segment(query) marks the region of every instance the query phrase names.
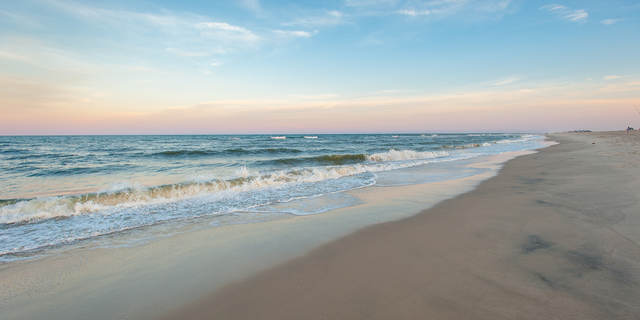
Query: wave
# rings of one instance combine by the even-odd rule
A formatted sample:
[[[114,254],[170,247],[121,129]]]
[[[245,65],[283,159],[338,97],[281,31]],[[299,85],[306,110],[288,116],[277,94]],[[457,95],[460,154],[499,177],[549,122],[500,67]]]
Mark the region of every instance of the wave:
[[[116,171],[129,170],[138,167],[137,165],[133,164],[127,164],[117,165],[113,164],[115,165],[110,165],[86,167],[78,167],[66,169],[60,169],[42,170],[26,175],[28,177],[37,177],[60,176],[71,176],[75,175],[98,174],[112,171]],[[32,170],[29,167],[27,171]]]
[[[299,149],[285,148],[270,148],[262,149],[252,148],[248,149],[238,148],[233,149],[228,149],[224,150],[224,153],[231,154],[291,154],[291,153],[295,154],[305,152]]]
[[[216,155],[220,153],[216,151],[206,150],[173,150],[171,151],[167,151],[159,152],[151,154],[151,156],[165,156],[169,157],[176,156],[199,156]]]
[[[29,153],[31,154],[26,154],[8,157],[7,156],[6,160],[23,160],[44,159],[56,159],[67,158],[78,157],[77,155],[71,154],[35,154]]]
[[[382,161],[399,161],[406,160],[425,159],[448,156],[450,154],[444,151],[430,152],[418,152],[411,150],[406,150],[398,151],[392,148],[389,152],[383,153],[378,153],[367,156],[367,160],[379,162]]]
[[[287,158],[268,160],[261,163],[264,164],[278,164],[298,166],[312,166],[316,165],[333,166],[349,164],[354,164],[363,162],[367,160],[367,155],[363,154],[345,154],[341,155],[326,155],[311,157]]]
[[[418,152],[410,150],[406,150],[398,151],[392,148],[390,151],[382,153],[377,153],[368,155],[364,154],[350,154],[326,155],[311,157],[288,158],[271,160],[264,161],[265,163],[272,164],[279,164],[303,166],[320,165],[341,165],[362,163],[367,161],[376,162],[402,161],[406,160],[427,159],[447,156],[450,154],[444,151],[434,152]]]
[[[526,141],[531,139],[535,136],[531,135],[524,135],[519,138],[521,139],[506,139],[492,142],[498,144],[502,144],[517,143]]]
[[[43,219],[62,218],[85,214],[102,212],[106,215],[113,210],[135,207],[170,203],[191,198],[229,192],[257,191],[272,188],[292,187],[302,183],[312,183],[341,178],[364,173],[385,171],[409,167],[427,163],[450,154],[443,152],[417,152],[409,150],[398,151],[392,149],[388,152],[369,155],[355,155],[323,156],[329,161],[352,158],[361,161],[365,159],[370,162],[347,165],[321,166],[262,172],[252,172],[242,167],[232,178],[218,179],[210,177],[199,177],[182,183],[147,187],[148,186],[122,184],[101,192],[70,196],[46,197],[27,200],[5,200],[5,205],[0,206],[0,223],[8,224],[35,221]]]
[[[271,154],[294,153],[299,153],[304,152],[298,149],[282,148],[251,149],[237,148],[227,149],[218,151],[214,150],[176,150],[159,152],[150,154],[150,156],[175,157],[187,157],[210,156],[215,156],[217,155],[222,156],[234,154]]]
[[[250,153],[266,153],[268,154],[273,153],[277,154],[282,153],[300,153],[304,152],[304,151],[296,149],[284,148],[266,148],[268,149],[251,150]]]
[[[455,145],[442,145],[441,148],[448,149],[462,149],[473,148],[490,146],[492,144],[488,142],[483,142],[485,143],[476,143],[464,145],[457,146]]]

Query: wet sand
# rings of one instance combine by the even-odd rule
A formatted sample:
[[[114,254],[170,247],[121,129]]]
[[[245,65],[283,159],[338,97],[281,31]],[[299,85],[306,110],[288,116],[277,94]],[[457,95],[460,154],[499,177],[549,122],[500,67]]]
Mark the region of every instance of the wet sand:
[[[606,132],[550,135],[559,144],[508,162],[497,176],[483,182],[476,189],[452,199],[444,201],[414,216],[371,226],[319,247],[306,254],[245,279],[235,282],[164,314],[160,319],[523,319],[640,319],[640,133]]]

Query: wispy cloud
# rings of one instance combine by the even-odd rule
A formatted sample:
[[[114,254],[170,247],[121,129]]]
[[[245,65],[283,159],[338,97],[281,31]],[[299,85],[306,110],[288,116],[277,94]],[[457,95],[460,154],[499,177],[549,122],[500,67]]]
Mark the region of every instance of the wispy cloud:
[[[345,5],[354,7],[367,6],[379,6],[381,5],[390,6],[394,5],[399,1],[395,0],[345,0]]]
[[[345,23],[344,18],[345,14],[339,11],[334,10],[319,14],[305,17],[302,17],[290,22],[282,23],[286,26],[309,27],[333,26]]]
[[[26,25],[38,25],[38,24],[35,20],[31,19],[28,18],[22,15],[17,14],[10,12],[2,10],[0,10],[0,16],[8,17],[10,19]]]
[[[222,132],[298,132],[302,130],[318,132],[372,131],[401,130],[415,131],[428,130],[444,131],[475,130],[478,123],[483,123],[483,130],[546,130],[546,126],[555,126],[562,129],[576,124],[575,113],[579,111],[590,118],[592,122],[603,126],[602,121],[616,122],[608,120],[612,115],[611,106],[626,102],[625,98],[610,98],[609,92],[618,90],[639,91],[638,82],[628,84],[624,87],[607,87],[600,90],[601,84],[587,83],[569,83],[562,82],[527,83],[513,87],[496,87],[466,88],[442,94],[399,95],[395,94],[351,97],[343,97],[332,95],[293,95],[277,100],[235,100],[213,101],[187,106],[170,108],[143,117],[154,119],[154,123],[174,122],[183,118],[185,133],[200,129],[205,131],[213,125]],[[543,111],[554,110],[558,115],[551,124]],[[607,110],[607,119],[602,118],[603,110]],[[455,116],[455,124],[448,121]],[[396,112],[388,112],[392,107]],[[478,122],[479,117],[485,120]]]
[[[313,33],[305,31],[290,31],[278,30],[274,30],[274,32],[280,35],[295,37],[297,37],[308,38],[317,33],[318,32],[313,32]]]
[[[608,76],[604,76],[603,79],[606,80],[611,80],[620,78],[624,78],[633,77],[630,75],[621,75],[623,76],[617,75],[610,75]]]
[[[605,86],[599,89],[601,90],[598,91],[605,92],[625,92],[636,91],[636,92],[640,91],[640,81],[635,80],[637,81],[628,81],[615,84],[610,84]]]
[[[475,20],[480,19],[493,18],[506,12],[512,0],[481,0],[477,1],[471,0],[435,0],[433,1],[410,1],[403,5],[400,9],[395,11],[395,13],[402,14],[414,17],[419,16],[449,17],[457,15],[461,15],[466,19]]]
[[[402,9],[404,10],[399,10],[397,13],[411,16],[426,15],[430,14],[430,12],[429,10],[417,11],[413,9]]]
[[[397,94],[404,93],[419,92],[416,90],[398,89],[390,89],[386,90],[382,90],[378,92],[380,93],[387,94]]]
[[[166,51],[182,57],[203,57],[210,56],[217,53],[221,54],[226,53],[223,51],[217,51],[197,52],[192,52],[183,50],[176,48],[165,48]]]
[[[256,13],[260,13],[262,12],[262,8],[260,3],[259,0],[240,0],[240,2],[239,2],[241,6]]]
[[[482,83],[486,85],[497,86],[502,86],[514,83],[520,80],[522,78],[519,76],[514,75],[512,76],[506,77],[490,81],[484,83]]]
[[[90,6],[66,0],[44,0],[59,9],[75,18],[103,29],[110,34],[121,33],[125,34],[129,37],[138,37],[155,43],[160,49],[180,57],[203,57],[221,54],[227,54],[249,50],[258,50],[265,46],[282,43],[283,36],[290,39],[308,38],[316,33],[302,30],[289,31],[273,30],[266,28],[251,29],[245,26],[234,24],[193,13],[178,13],[164,10],[159,13],[147,13],[131,11],[114,10]],[[324,14],[324,20],[315,20],[300,21],[299,25],[327,24],[337,23],[343,15],[335,10]],[[250,0],[239,3],[250,9],[261,10],[260,1]]]
[[[208,75],[213,73],[211,68],[215,68],[223,64],[220,62],[212,62],[200,64],[202,67],[199,71],[201,75]]]
[[[582,23],[586,22],[588,17],[588,13],[584,9],[574,10],[562,5],[556,4],[549,4],[539,8],[545,10],[546,10],[554,14],[560,18],[569,21],[573,22]]]
[[[12,76],[10,77],[0,74],[0,110],[6,115],[18,112],[28,112],[34,109],[40,109],[47,108],[57,103],[79,101],[79,98],[76,96],[77,92],[73,92],[70,85],[61,81],[52,82],[39,79],[28,78]]]
[[[18,63],[23,63],[56,72],[69,72],[79,74],[95,74],[99,69],[93,62],[94,58],[67,49],[55,47],[43,42],[29,38],[17,37],[4,37],[0,43],[0,60],[5,59],[12,60]]]
[[[297,99],[306,100],[324,100],[335,99],[339,97],[339,95],[335,94],[327,93],[329,94],[306,95],[294,95],[296,94],[289,95],[289,97]]]
[[[202,22],[194,25],[195,28],[201,30],[201,35],[208,38],[213,38],[219,40],[226,41],[227,43],[232,42],[241,42],[248,45],[253,45],[261,39],[258,36],[248,29],[222,22]]]
[[[29,57],[14,53],[5,51],[0,51],[0,58],[2,58],[12,60],[19,60],[26,61],[31,60]]]
[[[629,20],[631,19],[626,19],[621,18],[617,19],[609,19],[601,20],[600,22],[605,25],[611,25],[621,21]]]

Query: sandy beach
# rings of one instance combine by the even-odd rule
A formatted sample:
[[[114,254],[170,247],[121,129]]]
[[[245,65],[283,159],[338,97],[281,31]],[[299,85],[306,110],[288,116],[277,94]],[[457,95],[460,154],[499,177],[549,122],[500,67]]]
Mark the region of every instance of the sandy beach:
[[[477,189],[437,205],[413,217],[372,226],[316,249],[306,255],[234,284],[161,317],[165,319],[400,319],[640,319],[640,205],[637,200],[640,193],[639,170],[640,133],[583,133],[551,135],[560,144],[508,162],[499,175],[482,183]]]
[[[44,256],[0,264],[0,304],[3,319],[312,319],[640,319],[640,205],[637,201],[640,195],[640,132],[597,132],[548,135],[550,140],[561,143],[538,151],[495,156],[480,165],[492,170],[472,177],[420,185],[364,188],[348,193],[362,201],[360,205],[315,215],[259,223],[192,230],[185,227],[185,232],[136,246],[105,248],[94,242],[55,251]],[[501,167],[503,161],[518,156]]]

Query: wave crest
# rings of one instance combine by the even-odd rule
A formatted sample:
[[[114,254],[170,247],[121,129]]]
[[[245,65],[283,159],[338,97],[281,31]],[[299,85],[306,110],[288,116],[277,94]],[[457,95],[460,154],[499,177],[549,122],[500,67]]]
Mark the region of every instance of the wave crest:
[[[432,152],[418,152],[411,150],[406,150],[398,151],[392,148],[389,152],[383,153],[377,153],[366,156],[367,160],[378,162],[389,161],[413,160],[420,159],[426,159],[440,157],[448,156],[450,154],[444,151]]]
[[[169,203],[202,196],[227,194],[233,196],[238,192],[290,187],[303,183],[318,182],[331,179],[337,179],[362,173],[386,171],[419,165],[439,160],[432,159],[449,155],[445,152],[419,152],[408,150],[398,151],[393,149],[388,152],[369,155],[347,155],[325,156],[328,161],[343,161],[348,158],[360,161],[365,158],[371,161],[347,165],[338,165],[302,168],[265,172],[252,172],[243,167],[237,171],[235,177],[224,179],[217,179],[200,176],[182,183],[149,187],[145,186],[124,184],[118,185],[108,191],[72,196],[45,197],[27,200],[14,200],[5,202],[5,206],[0,206],[0,223],[6,224],[26,222],[44,219],[69,217],[89,213],[110,214],[116,210],[134,207]],[[393,162],[400,160],[414,160],[410,161]]]

